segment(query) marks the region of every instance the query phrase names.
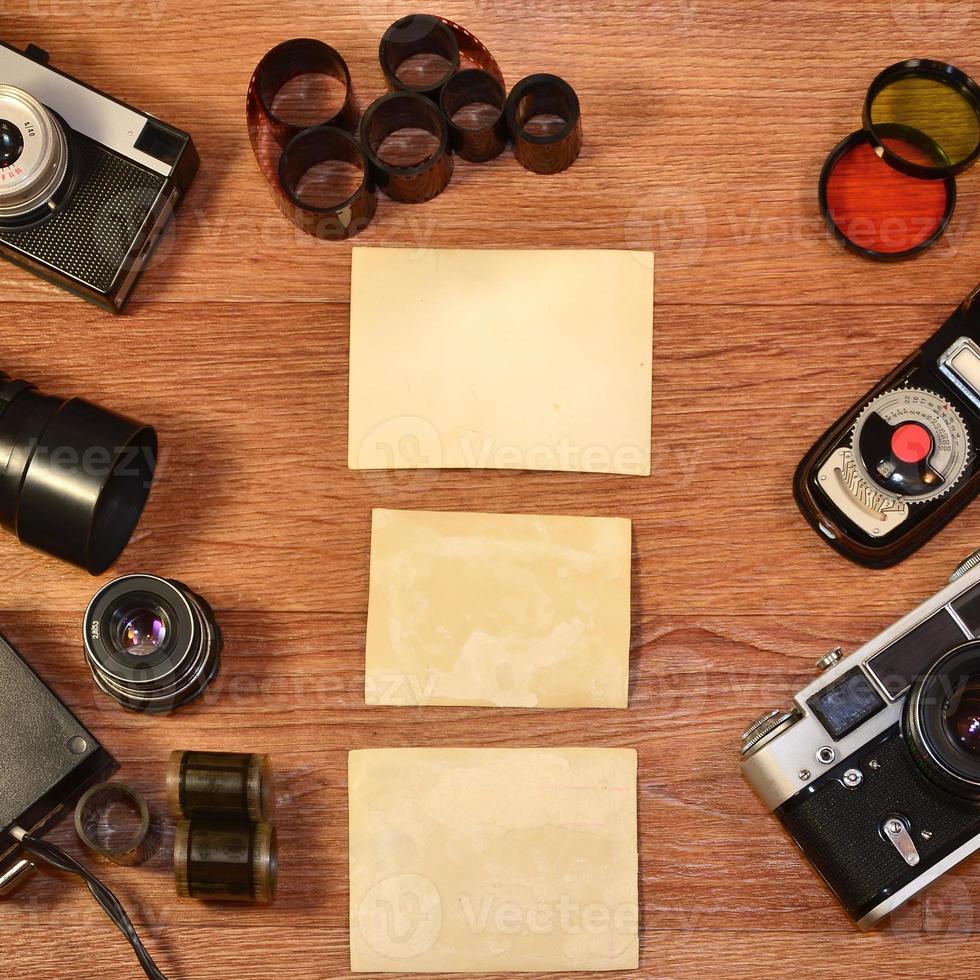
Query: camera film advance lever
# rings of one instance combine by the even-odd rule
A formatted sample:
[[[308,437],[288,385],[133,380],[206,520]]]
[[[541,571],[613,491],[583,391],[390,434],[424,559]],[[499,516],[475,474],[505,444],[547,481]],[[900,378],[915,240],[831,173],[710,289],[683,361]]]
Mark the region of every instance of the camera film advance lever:
[[[980,287],[971,294],[940,329],[830,427],[805,456],[795,474],[794,491],[798,505],[809,522],[836,550],[854,561],[870,567],[887,567],[900,561],[924,544],[959,512],[980,490],[976,453],[980,435]]]

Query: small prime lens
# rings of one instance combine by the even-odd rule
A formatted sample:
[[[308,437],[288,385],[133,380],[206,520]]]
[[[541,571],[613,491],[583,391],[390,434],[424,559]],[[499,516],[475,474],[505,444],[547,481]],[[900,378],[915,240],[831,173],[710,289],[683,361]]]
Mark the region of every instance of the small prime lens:
[[[0,119],[0,168],[5,168],[13,166],[21,156],[24,148],[24,140],[18,127],[7,119]]]
[[[158,714],[168,713],[199,698],[217,675],[220,664],[221,634],[211,609],[205,601],[181,583],[139,573],[118,578],[101,589],[92,600],[85,615],[84,632],[85,655],[97,686],[121,705],[134,711]]]
[[[903,724],[906,742],[920,770],[936,785],[952,794],[973,801],[980,801],[980,642],[972,641],[956,648],[939,659],[912,687],[905,706]]]
[[[79,566],[98,576],[113,564],[128,543],[144,509],[154,475],[158,442],[154,428],[80,399],[65,399],[43,395],[32,385],[0,374],[0,525],[13,532],[23,543]]]

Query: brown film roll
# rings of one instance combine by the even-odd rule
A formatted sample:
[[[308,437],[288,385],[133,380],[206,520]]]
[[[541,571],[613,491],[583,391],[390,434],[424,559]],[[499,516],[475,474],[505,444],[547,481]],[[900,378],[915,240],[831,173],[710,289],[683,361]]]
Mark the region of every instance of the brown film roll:
[[[183,898],[263,903],[273,902],[276,893],[278,878],[278,846],[276,828],[268,823],[195,819],[178,823],[174,844],[174,874],[177,894]]]
[[[485,44],[474,34],[460,25],[444,17],[430,14],[416,14],[401,18],[387,28],[379,45],[379,61],[390,91],[402,90],[418,92],[437,100],[443,87],[457,71],[473,68],[479,69],[494,77],[506,90],[506,84],[498,63]],[[450,66],[440,79],[419,87],[413,86],[399,78],[398,69],[407,60],[417,54],[435,54],[444,58]]]
[[[363,149],[370,163],[371,173],[380,189],[393,200],[404,203],[422,203],[435,197],[449,184],[453,170],[453,158],[450,150],[448,125],[440,108],[430,99],[413,92],[397,91],[380,97],[365,112],[361,125],[361,140]],[[406,166],[391,164],[379,155],[382,143],[393,133],[408,129],[421,129],[436,137],[437,145],[433,153],[422,160]]]
[[[460,25],[441,16],[439,19],[453,32],[459,47],[460,57],[460,71],[470,67],[482,70],[497,80],[506,91],[506,83],[498,63],[486,45],[474,34]]]
[[[280,209],[293,223],[315,237],[337,240],[353,237],[369,223],[376,209],[375,187],[367,161],[356,139],[358,115],[349,69],[341,55],[327,44],[309,37],[284,41],[268,52],[258,64],[249,84],[246,107],[249,136],[254,155]],[[300,125],[278,115],[274,109],[276,96],[287,83],[300,75],[323,74],[341,81],[345,87],[345,96],[340,109],[331,117],[312,127]],[[316,202],[307,198],[301,185],[304,176],[317,165],[330,162],[347,164],[361,171],[362,178],[352,193],[347,189],[338,190],[335,201],[320,191]]]
[[[244,753],[173,751],[169,759],[166,776],[168,806],[173,817],[206,817],[267,822],[271,820],[275,807],[274,785],[269,755]]]
[[[481,69],[466,69],[453,76],[443,88],[440,99],[441,107],[448,123],[452,145],[455,152],[464,159],[474,162],[486,162],[498,156],[509,142],[509,132],[504,112],[506,104],[506,92],[502,84],[492,75]],[[466,108],[480,104],[496,110],[496,116],[470,124],[457,120],[457,114]]]
[[[405,91],[424,95],[437,100],[443,85],[458,71],[460,63],[460,48],[456,35],[442,18],[427,14],[415,14],[399,18],[386,29],[379,44],[379,61],[390,92]],[[445,60],[448,66],[443,74],[437,79],[414,84],[399,77],[398,71],[405,62],[417,55],[437,55]]]
[[[540,174],[553,174],[565,170],[575,162],[581,150],[583,139],[580,104],[574,89],[560,77],[549,74],[534,74],[523,79],[514,86],[508,98],[505,113],[517,159],[527,169]],[[544,134],[532,133],[525,128],[528,121],[537,116],[555,116],[563,123],[555,131]]]

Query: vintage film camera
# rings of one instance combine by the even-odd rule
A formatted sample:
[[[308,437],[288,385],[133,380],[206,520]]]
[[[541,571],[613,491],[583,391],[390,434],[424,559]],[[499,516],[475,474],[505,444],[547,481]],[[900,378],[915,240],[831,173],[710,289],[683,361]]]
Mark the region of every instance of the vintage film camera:
[[[756,792],[780,821],[859,927],[868,930],[980,847],[980,550],[955,570],[949,585],[847,658],[837,647],[816,663],[823,674],[795,696],[793,707],[764,715],[742,735],[742,771]]]
[[[47,65],[47,53],[31,45],[24,54],[0,41],[0,255],[113,312],[121,311],[147,260],[196,173],[200,161],[189,135],[114,99]]]

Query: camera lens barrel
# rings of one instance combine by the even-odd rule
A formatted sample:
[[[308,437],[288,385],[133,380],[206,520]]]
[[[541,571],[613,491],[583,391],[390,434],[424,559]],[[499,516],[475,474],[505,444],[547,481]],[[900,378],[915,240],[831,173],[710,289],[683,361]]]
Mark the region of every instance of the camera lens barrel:
[[[89,603],[84,622],[85,655],[97,686],[126,709],[153,714],[166,714],[199,698],[217,675],[220,665],[221,634],[208,603],[181,583],[143,574],[119,577],[102,588]]]
[[[0,374],[0,525],[13,532],[24,543],[88,570],[93,575],[101,574],[113,564],[127,544],[141,516],[154,475],[158,442],[154,428],[80,399],[62,399],[41,394],[33,385]]]
[[[972,641],[957,647],[939,659],[913,686],[906,701],[903,717],[905,741],[918,768],[935,786],[962,799],[980,802],[980,642]]]
[[[44,216],[61,197],[61,193],[70,183],[70,158],[67,132],[61,120],[28,93],[11,85],[0,84],[0,118],[2,122],[4,153],[12,162],[5,168],[5,178],[0,189],[0,223],[15,224],[30,223]]]

